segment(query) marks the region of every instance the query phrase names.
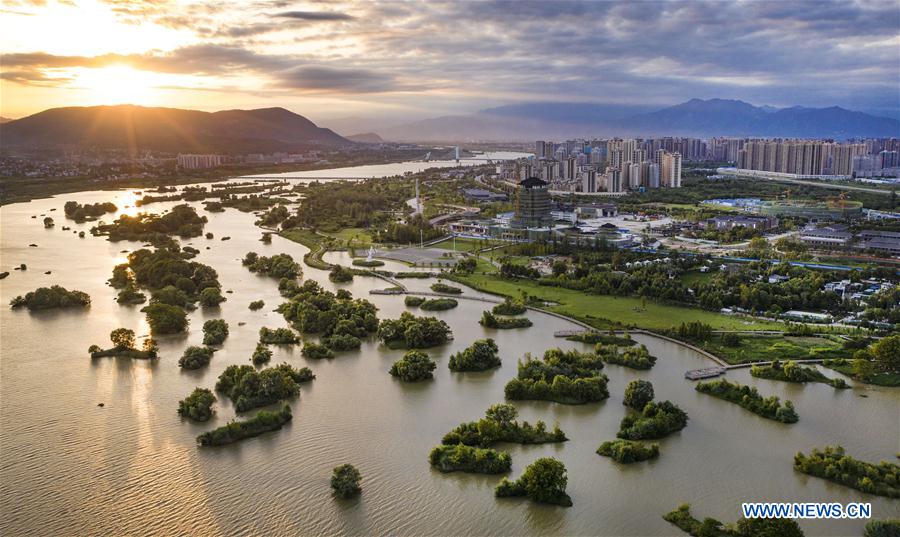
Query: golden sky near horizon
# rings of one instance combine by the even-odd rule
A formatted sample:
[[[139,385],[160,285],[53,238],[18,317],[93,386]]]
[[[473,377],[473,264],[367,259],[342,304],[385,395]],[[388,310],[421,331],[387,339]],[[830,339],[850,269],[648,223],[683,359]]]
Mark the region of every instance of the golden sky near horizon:
[[[522,101],[599,102],[664,106],[694,98],[730,98],[777,106],[839,106],[876,112],[900,110],[900,13],[896,3],[871,0],[769,2],[762,0],[646,0],[638,2],[598,1],[523,1],[205,0],[0,0],[0,115],[16,118],[52,107],[126,103],[210,110],[283,106],[315,119],[363,116],[401,119],[438,116]]]

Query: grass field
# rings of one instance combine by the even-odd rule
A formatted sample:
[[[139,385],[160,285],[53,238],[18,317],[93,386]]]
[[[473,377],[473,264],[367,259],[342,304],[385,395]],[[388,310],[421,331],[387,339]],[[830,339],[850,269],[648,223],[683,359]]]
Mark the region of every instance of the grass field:
[[[704,273],[697,271],[689,271],[680,276],[679,278],[684,284],[689,286],[694,285],[698,283],[704,283],[711,279],[715,274],[714,272],[710,272]]]
[[[341,246],[346,246],[348,240],[352,240],[352,246],[357,247],[369,247],[373,242],[373,237],[367,230],[360,228],[345,228],[335,232],[326,232],[325,234],[338,240]]]
[[[723,345],[720,336],[716,335],[709,341],[697,345],[731,364],[777,359],[782,360],[796,360],[820,358],[851,358],[854,351],[843,349],[842,340],[834,336],[748,336],[742,335],[739,346],[731,347]]]
[[[469,276],[457,276],[456,280],[486,292],[518,298],[522,291],[546,301],[558,302],[559,305],[549,307],[552,311],[573,317],[601,329],[608,328],[617,324],[626,326],[656,330],[677,327],[683,322],[699,321],[711,325],[714,329],[737,330],[779,330],[785,327],[779,323],[748,320],[698,309],[660,304],[649,300],[644,304],[640,298],[591,295],[580,292],[561,288],[541,286],[530,280],[509,280],[491,275],[474,274]]]
[[[474,252],[490,245],[487,241],[479,240],[467,238],[455,238],[455,250],[458,252]],[[432,245],[432,247],[450,250],[454,250],[454,239],[451,238]]]

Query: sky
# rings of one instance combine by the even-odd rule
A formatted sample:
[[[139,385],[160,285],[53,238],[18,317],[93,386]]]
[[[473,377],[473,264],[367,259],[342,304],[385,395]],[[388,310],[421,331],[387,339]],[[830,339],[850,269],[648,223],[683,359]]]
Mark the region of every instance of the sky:
[[[854,1],[640,1],[612,2],[514,1],[340,2],[271,0],[177,2],[166,0],[0,0],[0,116],[18,118],[52,107],[128,103],[209,110],[282,106],[318,121],[371,117],[393,122],[469,112],[505,104],[546,101],[670,105],[694,98],[732,98],[768,106],[839,106],[897,117],[900,113],[900,0]]]

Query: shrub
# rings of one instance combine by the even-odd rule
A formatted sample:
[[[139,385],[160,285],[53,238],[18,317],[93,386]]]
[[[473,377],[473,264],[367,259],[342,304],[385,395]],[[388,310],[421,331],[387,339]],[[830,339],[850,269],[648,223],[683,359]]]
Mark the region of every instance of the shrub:
[[[184,352],[178,363],[179,367],[189,370],[194,370],[208,365],[212,357],[214,351],[211,347],[189,346]]]
[[[566,468],[561,462],[553,458],[546,457],[538,459],[527,467],[522,476],[517,481],[511,481],[505,478],[501,482],[495,489],[495,497],[525,496],[536,502],[559,505],[568,507],[572,505],[572,501],[565,491],[567,485]]]
[[[200,292],[199,299],[200,305],[203,307],[215,307],[227,300],[221,293],[219,288],[215,287],[207,287]]]
[[[460,352],[451,355],[448,365],[450,370],[459,372],[466,371],[484,371],[491,368],[501,366],[501,360],[498,354],[498,348],[493,339],[484,339],[480,340],[476,340],[471,346]]]
[[[655,443],[651,444],[647,444],[625,440],[615,440],[602,443],[596,452],[600,455],[610,457],[618,462],[626,464],[643,461],[655,458],[659,456],[659,445]]]
[[[423,352],[415,350],[410,350],[402,358],[394,363],[389,371],[391,375],[399,378],[405,382],[416,382],[433,378],[432,373],[436,367],[435,362],[428,357],[428,355]]]
[[[360,486],[361,476],[358,470],[352,464],[344,464],[334,468],[331,480],[331,486],[336,496],[346,499],[358,494],[361,490]]]
[[[253,364],[257,366],[263,365],[269,362],[273,355],[272,351],[267,347],[263,344],[257,344],[251,358]]]
[[[222,319],[212,319],[205,322],[202,329],[204,334],[203,343],[205,345],[221,345],[229,335],[229,328],[227,322]]]
[[[339,265],[334,265],[331,270],[329,274],[329,280],[336,283],[340,283],[349,282],[353,280],[354,275],[352,269],[345,268]]]
[[[491,311],[496,315],[519,315],[523,314],[527,311],[527,307],[521,302],[507,298],[504,302],[493,307]]]
[[[188,328],[189,321],[184,310],[177,306],[159,303],[153,303],[141,309],[145,314],[152,333],[157,334],[167,334],[183,332]]]
[[[289,345],[299,343],[299,337],[294,332],[287,328],[282,328],[270,329],[266,327],[262,327],[259,332],[260,343],[267,344]]]
[[[443,445],[433,448],[429,455],[429,464],[443,473],[457,471],[474,473],[493,474],[508,472],[511,467],[511,457],[508,453],[487,448],[477,448],[461,444],[455,445]]]
[[[253,301],[249,304],[249,308],[251,311],[255,311],[261,309],[265,306],[265,302],[262,300],[255,300],[257,301]]]
[[[627,385],[624,396],[623,404],[639,411],[643,409],[645,405],[654,399],[654,390],[651,382],[643,380],[634,380]]]
[[[617,435],[620,439],[633,440],[640,440],[661,438],[686,427],[688,418],[686,413],[670,401],[655,402],[651,401],[645,405],[640,414],[630,414],[625,416],[620,423],[620,429]]]
[[[324,345],[313,342],[306,342],[301,350],[301,354],[305,357],[313,359],[329,359],[334,357],[334,353],[331,349]]]
[[[206,421],[212,416],[212,405],[216,402],[216,398],[210,390],[202,388],[195,388],[195,390],[187,397],[179,402],[178,414],[196,421]]]

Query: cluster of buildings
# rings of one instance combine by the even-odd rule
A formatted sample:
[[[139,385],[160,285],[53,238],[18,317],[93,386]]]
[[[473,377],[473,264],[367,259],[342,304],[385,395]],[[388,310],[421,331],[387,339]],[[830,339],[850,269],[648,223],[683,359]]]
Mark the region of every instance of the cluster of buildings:
[[[178,168],[183,170],[200,169],[209,169],[232,163],[257,165],[313,162],[321,160],[322,156],[319,151],[313,150],[306,153],[297,154],[284,152],[264,153],[254,153],[243,155],[229,156],[217,154],[178,154],[176,160]]]
[[[837,143],[832,141],[769,139],[737,140],[734,146],[738,148],[734,160],[726,159],[736,165],[736,171],[739,175],[748,176],[770,177],[787,176],[799,178],[850,178],[900,175],[900,140],[891,138]],[[731,157],[731,151],[727,151],[727,156]]]
[[[545,141],[535,141],[535,154],[533,158],[501,162],[497,171],[502,180],[509,182],[521,181],[530,177],[536,177],[548,183],[551,189],[558,191],[592,193],[624,193],[629,191],[662,188],[676,188],[681,186],[683,149],[693,158],[699,158],[705,150],[705,143],[698,139],[688,138],[666,138],[653,140],[627,139],[593,140],[573,140],[560,143]]]
[[[800,233],[800,240],[813,248],[831,250],[853,250],[878,254],[894,256],[900,255],[900,232],[873,230],[863,230],[857,233],[851,232],[847,226],[842,224],[834,224],[820,227],[809,226]]]
[[[515,211],[501,214],[489,219],[464,219],[449,224],[450,231],[455,235],[479,239],[486,238],[512,241],[555,240],[588,245],[602,241],[618,247],[631,247],[638,243],[638,238],[629,231],[611,223],[608,219],[617,217],[618,213],[615,204],[599,203],[577,205],[554,202],[551,198],[550,183],[532,175],[518,182],[513,194]],[[482,201],[490,201],[491,196],[481,195]]]

